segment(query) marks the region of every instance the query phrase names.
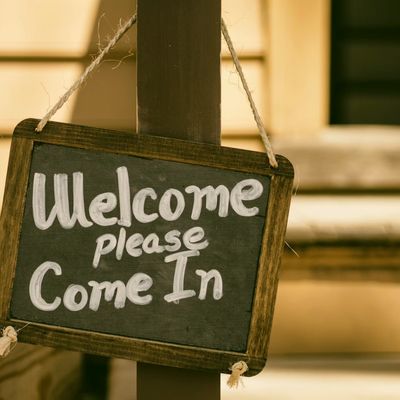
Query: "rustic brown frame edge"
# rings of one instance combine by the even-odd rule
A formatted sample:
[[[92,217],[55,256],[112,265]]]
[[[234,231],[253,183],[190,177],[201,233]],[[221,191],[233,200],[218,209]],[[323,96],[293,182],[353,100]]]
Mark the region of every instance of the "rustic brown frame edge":
[[[6,186],[10,187],[8,191],[5,191],[0,219],[0,271],[1,275],[0,286],[0,318],[4,319],[8,317],[8,311],[10,307],[13,280],[14,278],[21,225],[25,206],[25,200],[30,167],[31,157],[34,142],[25,140],[21,138],[16,138],[12,140],[6,180]],[[29,157],[26,157],[28,153]]]
[[[35,133],[34,129],[39,121],[35,119],[27,119],[18,124],[14,132],[14,136],[29,139],[40,142],[114,153],[142,156],[149,158],[155,157],[163,160],[176,161],[225,169],[231,169],[246,172],[251,172],[263,175],[282,175],[293,178],[293,168],[290,162],[283,156],[277,155],[279,166],[276,170],[269,166],[267,155],[263,153],[225,147],[211,144],[194,142],[157,136],[136,134],[62,123],[49,122],[41,133]],[[52,127],[57,129],[57,133],[49,133]]]
[[[268,206],[267,220],[265,225],[256,286],[253,307],[258,312],[253,312],[249,333],[248,344],[248,353],[255,357],[262,357],[267,358],[268,348],[271,330],[279,276],[279,272],[283,250],[293,182],[285,177],[274,175],[271,180],[270,192]],[[263,275],[267,279],[262,279]]]
[[[265,154],[173,139],[104,130],[59,123],[49,123],[42,133],[38,134],[33,131],[39,120],[29,119],[21,122],[14,131],[7,181],[7,187],[11,186],[15,189],[6,193],[3,207],[0,237],[0,253],[6,261],[2,267],[3,278],[0,283],[0,320],[1,325],[12,324],[17,328],[23,326],[23,321],[9,320],[9,313],[17,251],[34,142],[39,142],[121,154],[128,154],[149,158],[156,157],[161,159],[254,173],[271,176],[267,221],[265,225],[256,287],[253,299],[253,308],[246,353],[238,353],[145,340],[100,333],[33,323],[27,326],[19,335],[21,341],[97,354],[138,360],[144,362],[186,368],[205,370],[216,370],[227,373],[231,365],[238,360],[247,361],[249,368],[247,375],[251,376],[261,371],[265,364],[277,284],[277,278],[280,250],[283,243],[291,189],[293,178],[293,169],[289,161],[278,155],[279,169],[272,169],[269,165]],[[284,226],[279,231],[274,229],[277,222]],[[10,215],[14,223],[6,223]],[[58,132],[49,133],[52,127]],[[13,238],[15,241],[8,241],[3,238]],[[268,276],[267,280],[262,281],[262,276]],[[286,203],[278,203],[283,199]]]

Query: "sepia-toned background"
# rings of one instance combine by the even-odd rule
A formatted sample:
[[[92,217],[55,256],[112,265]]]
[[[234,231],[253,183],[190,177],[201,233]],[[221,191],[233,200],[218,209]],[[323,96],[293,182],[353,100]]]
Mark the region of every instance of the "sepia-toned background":
[[[236,392],[224,389],[226,377],[222,376],[222,399],[396,399],[400,397],[400,20],[400,1],[393,0],[222,0],[222,11],[256,102],[261,111],[276,151],[291,159],[296,171],[295,186],[288,227],[287,245],[283,260],[270,348],[270,361],[262,375],[245,380],[245,387]],[[134,0],[0,0],[0,199],[3,194],[12,130],[19,121],[28,117],[40,118],[78,76],[112,35],[121,20],[126,20],[135,10]],[[99,360],[73,353],[19,344],[11,357],[0,361],[0,399],[69,399],[79,392],[88,398],[129,399],[134,398],[134,363],[120,360]],[[135,33],[134,27],[122,40],[87,82],[56,115],[54,120],[133,132],[136,128]],[[264,151],[246,98],[224,42],[221,65],[222,103],[222,145]],[[98,382],[100,376],[106,377],[93,389],[91,382]]]

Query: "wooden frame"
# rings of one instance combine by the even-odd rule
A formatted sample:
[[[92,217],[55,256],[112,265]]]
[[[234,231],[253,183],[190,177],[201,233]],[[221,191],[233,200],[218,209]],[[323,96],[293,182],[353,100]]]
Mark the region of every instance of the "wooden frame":
[[[49,325],[33,323],[25,327],[19,334],[19,339],[24,342],[64,348],[83,352],[138,360],[143,362],[177,367],[228,372],[231,365],[240,360],[246,361],[249,367],[248,375],[254,375],[263,369],[266,360],[278,280],[278,271],[284,240],[293,179],[293,169],[289,161],[281,156],[277,157],[279,168],[273,170],[269,165],[265,154],[173,139],[143,135],[138,135],[50,122],[41,134],[33,132],[38,120],[31,119],[20,122],[14,133],[11,149],[6,188],[0,224],[0,255],[1,259],[0,304],[0,325],[12,325],[17,329],[25,325],[28,321],[10,319],[10,307],[16,263],[33,147],[35,143],[45,143],[109,153],[125,154],[231,170],[254,173],[271,177],[268,210],[264,231],[258,269],[247,348],[245,353],[231,352],[124,337],[113,335]]]

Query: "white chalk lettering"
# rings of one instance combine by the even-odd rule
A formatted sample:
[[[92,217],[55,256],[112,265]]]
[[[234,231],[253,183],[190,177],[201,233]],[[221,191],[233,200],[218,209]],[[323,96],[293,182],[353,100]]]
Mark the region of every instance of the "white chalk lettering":
[[[144,239],[143,235],[139,233],[135,233],[129,237],[126,243],[126,250],[129,255],[133,257],[139,257],[142,253],[142,249],[137,247],[143,244]]]
[[[170,244],[166,245],[165,244],[165,249],[169,252],[173,252],[178,251],[181,247],[181,241],[179,238],[181,234],[181,232],[177,230],[173,230],[168,232],[167,232],[164,237],[166,242]]]
[[[74,312],[82,310],[86,305],[88,301],[88,294],[86,290],[83,286],[76,284],[71,284],[66,290],[64,294],[63,301],[64,306],[69,310]],[[77,303],[76,299],[78,295],[80,295],[80,299]]]
[[[238,215],[246,217],[249,217],[257,215],[259,211],[259,207],[255,207],[247,208],[243,203],[243,201],[247,201],[254,200],[260,197],[263,191],[263,186],[258,180],[254,179],[245,179],[236,184],[232,190],[230,200],[231,206]]]
[[[71,214],[68,187],[68,174],[53,174],[54,182],[54,204],[47,217],[46,208],[46,175],[41,173],[34,173],[32,197],[33,218],[35,225],[38,229],[45,230],[52,226],[56,218],[63,229],[72,229],[78,221],[80,226],[86,228],[91,227],[94,223],[100,226],[109,226],[118,224],[123,227],[131,227],[133,216],[139,223],[151,223],[160,217],[166,221],[176,221],[183,215],[187,202],[184,195],[180,190],[172,188],[167,189],[161,196],[157,206],[158,195],[154,189],[150,187],[139,189],[134,196],[131,205],[131,186],[129,180],[128,170],[124,165],[116,169],[118,189],[118,197],[112,192],[100,193],[92,199],[88,209],[90,220],[86,215],[84,191],[84,177],[82,172],[73,172],[73,205]],[[185,193],[193,195],[191,214],[191,220],[199,220],[204,206],[209,211],[218,210],[218,217],[228,217],[229,205],[237,215],[251,217],[259,213],[259,207],[248,207],[243,203],[258,199],[263,193],[263,184],[255,179],[244,179],[236,184],[231,191],[224,185],[200,187],[193,185],[185,186]],[[119,203],[119,217],[104,215],[115,210]],[[148,212],[153,206],[153,212]],[[176,236],[173,244],[177,243]]]
[[[93,199],[89,207],[89,214],[91,218],[97,225],[104,226],[108,226],[115,225],[118,221],[117,217],[110,217],[106,218],[103,214],[113,211],[117,205],[117,198],[114,193],[108,192],[97,195],[94,199]]]
[[[153,233],[151,233],[144,239],[142,247],[144,252],[148,254],[157,253],[161,253],[165,250],[164,247],[159,245],[159,238],[157,234]]]
[[[185,200],[183,194],[179,191],[175,189],[168,189],[162,196],[160,200],[159,207],[159,213],[161,217],[167,221],[174,221],[178,219],[182,214],[185,208]],[[176,200],[177,204],[176,203],[175,211],[172,211],[171,204],[172,196],[174,196]]]
[[[185,188],[186,193],[193,193],[194,195],[193,205],[191,217],[194,220],[198,220],[201,214],[202,208],[202,198],[206,196],[206,209],[210,211],[216,210],[218,203],[219,198],[219,206],[218,215],[221,217],[225,217],[228,215],[229,203],[229,191],[225,185],[219,185],[216,189],[212,186],[208,186],[202,189],[196,186],[192,185]]]
[[[54,195],[55,203],[51,210],[48,218],[46,220],[46,198],[45,194],[46,176],[41,173],[34,173],[32,204],[34,222],[36,227],[41,230],[47,230],[54,222],[56,215],[61,226],[65,229],[71,229],[78,220],[82,227],[89,227],[94,224],[86,218],[85,212],[83,188],[83,175],[80,171],[73,174],[73,203],[74,203],[72,215],[70,213],[68,190],[68,176],[65,174],[54,174]]]
[[[92,287],[92,291],[90,297],[89,308],[94,311],[97,311],[100,305],[102,294],[102,290],[104,290],[104,299],[109,302],[115,297],[114,306],[117,310],[125,307],[126,297],[126,286],[122,281],[118,280],[113,282],[105,281],[101,282],[91,281],[88,282],[88,285]]]
[[[104,234],[102,235],[96,239],[96,248],[92,264],[93,267],[96,268],[98,267],[101,256],[104,255],[109,254],[115,247],[117,243],[117,240],[115,236],[111,234]],[[106,245],[104,244],[108,242]]]
[[[152,300],[152,295],[148,294],[144,296],[139,296],[139,293],[146,291],[150,289],[153,283],[152,278],[148,275],[144,273],[136,273],[131,277],[127,283],[126,288],[126,294],[129,300],[134,304],[141,305],[145,305],[149,304]]]
[[[178,304],[181,299],[192,297],[196,295],[196,292],[193,290],[184,290],[184,284],[185,272],[188,258],[191,257],[197,256],[201,253],[197,250],[191,250],[187,251],[183,251],[178,253],[171,254],[165,257],[164,260],[166,262],[176,261],[176,265],[175,270],[173,284],[173,292],[164,296],[164,300],[168,302],[173,302]]]
[[[157,213],[146,214],[144,210],[146,198],[149,197],[153,200],[157,200],[157,195],[153,188],[145,188],[138,191],[134,197],[132,205],[132,211],[137,221],[144,223],[148,223],[153,221],[159,217]]]
[[[214,269],[207,272],[200,269],[196,269],[196,274],[201,277],[201,285],[199,294],[198,299],[203,300],[206,298],[208,283],[211,279],[214,279],[213,296],[214,300],[220,300],[223,296],[223,283],[221,275],[218,270]]]
[[[203,242],[199,243],[204,237],[205,235],[204,229],[201,227],[193,227],[184,233],[183,238],[183,242],[186,248],[190,250],[201,250],[207,247],[209,244],[208,240],[204,240]]]
[[[122,258],[126,240],[126,230],[123,228],[120,229],[117,245],[116,254],[116,256],[115,254],[117,260],[121,260]]]
[[[44,277],[46,273],[50,270],[52,270],[56,276],[62,275],[62,270],[59,264],[50,261],[46,261],[39,266],[34,272],[31,278],[29,288],[29,293],[31,301],[34,306],[40,310],[45,311],[53,311],[57,309],[61,303],[61,297],[56,297],[52,303],[49,303],[44,300],[41,293],[41,289]]]
[[[60,225],[65,229],[71,229],[75,225],[76,219],[76,215],[70,215],[69,201],[68,190],[68,176],[65,174],[54,174],[54,188],[55,206],[57,209],[57,215]]]
[[[85,213],[85,209],[83,177],[83,173],[79,172],[75,172],[73,175],[73,201],[74,205],[73,209],[73,213],[77,218],[78,221],[82,227],[89,227],[93,225],[93,222],[89,221],[88,220]]]
[[[201,227],[198,226],[190,228],[184,232],[181,239],[181,233],[178,229],[167,232],[164,236],[164,243],[160,243],[161,239],[157,233],[151,233],[144,237],[141,233],[135,233],[127,237],[125,228],[120,228],[118,239],[115,235],[110,233],[104,234],[96,239],[96,247],[92,263],[93,268],[97,268],[102,256],[109,254],[115,250],[115,256],[116,260],[121,260],[126,249],[127,254],[135,258],[140,257],[143,253],[150,254],[168,252],[175,252],[182,248],[182,243],[187,250],[202,250],[209,246],[209,242],[205,237],[205,230]]]
[[[88,286],[91,287],[90,298],[88,291],[84,286],[77,284],[70,284],[65,291],[63,296],[63,300],[57,295],[51,304],[42,298],[42,291],[43,279],[47,272],[51,270],[58,276],[62,276],[62,270],[59,264],[51,261],[46,261],[37,268],[31,277],[29,289],[30,298],[34,306],[40,310],[49,312],[57,309],[62,302],[65,308],[70,311],[75,312],[82,310],[89,304],[89,309],[96,312],[99,309],[102,297],[108,302],[114,301],[114,305],[115,309],[121,309],[125,307],[127,299],[135,305],[145,305],[150,304],[153,298],[151,294],[142,294],[151,288],[153,284],[152,278],[148,275],[144,273],[134,273],[125,285],[122,281],[118,280],[111,282],[107,281],[99,282],[93,280],[88,282]]]
[[[130,196],[129,177],[127,168],[125,166],[117,168],[118,187],[119,195],[120,217],[118,224],[122,226],[129,227],[131,226],[131,215],[130,202],[131,204]]]
[[[36,227],[41,230],[45,230],[49,228],[53,223],[56,215],[57,210],[55,206],[52,209],[47,220],[46,219],[46,208],[45,191],[46,175],[39,173],[35,173],[34,176],[33,186],[32,201],[32,206],[34,222]]]

